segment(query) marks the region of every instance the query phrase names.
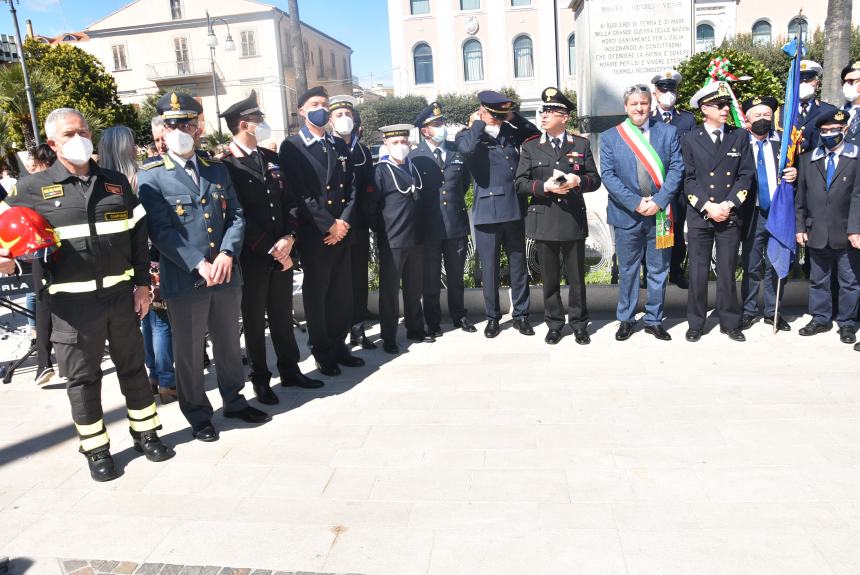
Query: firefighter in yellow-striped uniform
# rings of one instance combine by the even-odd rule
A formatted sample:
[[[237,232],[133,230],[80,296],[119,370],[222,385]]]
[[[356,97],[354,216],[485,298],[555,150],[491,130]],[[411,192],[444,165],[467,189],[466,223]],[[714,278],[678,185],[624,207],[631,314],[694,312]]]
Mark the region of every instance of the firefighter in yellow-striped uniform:
[[[161,427],[144,365],[144,349],[138,321],[148,312],[150,297],[149,258],[144,208],[133,194],[127,179],[120,173],[98,167],[91,159],[92,145],[86,120],[76,109],[62,108],[51,112],[44,123],[48,142],[59,158],[48,170],[21,179],[1,206],[4,210],[13,205],[29,207],[45,216],[59,236],[61,246],[47,258],[44,268],[52,303],[53,330],[51,336],[60,369],[68,378],[67,390],[73,418],[80,440],[80,451],[86,456],[93,480],[108,481],[119,476],[111,457],[101,401],[102,373],[100,366],[106,340],[127,407],[129,425],[135,448],[152,461],[164,461],[175,453],[162,443],[155,431]],[[0,257],[0,271],[8,270],[9,260]]]

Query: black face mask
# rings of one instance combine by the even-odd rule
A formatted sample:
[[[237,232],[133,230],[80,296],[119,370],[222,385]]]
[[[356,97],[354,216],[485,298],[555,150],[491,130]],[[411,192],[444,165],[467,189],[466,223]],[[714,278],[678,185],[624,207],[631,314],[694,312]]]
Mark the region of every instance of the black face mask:
[[[769,134],[772,129],[773,124],[772,120],[766,119],[761,119],[751,123],[750,129],[752,133],[756,135],[761,136]]]
[[[845,134],[842,132],[837,132],[839,133],[825,135],[823,134],[820,136],[822,144],[829,150],[833,150],[841,144],[844,138]]]

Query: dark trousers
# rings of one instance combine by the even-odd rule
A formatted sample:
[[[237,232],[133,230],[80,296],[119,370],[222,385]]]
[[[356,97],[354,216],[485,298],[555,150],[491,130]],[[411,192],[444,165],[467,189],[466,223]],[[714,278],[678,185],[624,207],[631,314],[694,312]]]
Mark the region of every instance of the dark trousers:
[[[688,203],[682,189],[676,198],[672,203],[673,219],[674,244],[671,250],[671,255],[669,273],[671,277],[682,276],[684,272],[683,267],[684,261],[687,255],[687,247],[685,241],[684,231],[687,207]]]
[[[561,329],[565,323],[565,310],[561,296],[561,270],[563,266],[569,285],[568,300],[568,309],[569,321],[573,329],[583,329],[587,327],[589,318],[586,300],[585,271],[585,240],[580,240],[560,242],[537,240],[535,244],[540,264],[543,282],[544,314],[545,321],[549,329]]]
[[[441,313],[440,296],[442,284],[441,279],[441,273],[443,260],[447,284],[447,298],[449,314],[453,322],[458,322],[466,316],[464,301],[464,270],[466,261],[468,245],[468,236],[459,238],[445,239],[427,241],[424,245],[424,255],[423,308],[425,321],[430,328],[439,328],[441,321]]]
[[[292,321],[293,317],[293,270],[280,271],[281,267],[271,256],[261,257],[255,254],[242,253],[241,261],[243,280],[241,308],[244,332],[245,349],[251,370],[250,379],[254,385],[268,385],[272,375],[267,365],[265,332],[267,316],[272,344],[276,355],[278,371],[281,378],[300,373],[298,365],[300,355],[293,331]],[[277,268],[273,267],[273,262],[277,264]]]
[[[817,323],[829,326],[833,319],[833,306],[831,294],[831,278],[835,270],[838,280],[838,307],[835,319],[839,327],[855,327],[860,297],[860,252],[850,247],[846,249],[834,249],[827,247],[821,249],[808,248],[810,267],[809,296],[809,312]]]
[[[159,427],[155,407],[144,364],[144,351],[138,316],[134,311],[132,291],[129,284],[129,289],[103,299],[93,294],[70,296],[64,295],[52,296],[52,326],[51,337],[60,370],[68,378],[67,391],[71,406],[72,417],[81,438],[81,450],[85,452],[108,444],[104,426],[101,399],[102,375],[101,365],[106,341],[130,417],[137,419],[135,412],[148,409],[152,414],[146,417],[151,429]]]
[[[764,288],[764,317],[773,317],[775,313],[778,277],[767,255],[767,246],[770,235],[766,229],[767,217],[756,207],[752,212],[752,220],[749,224],[749,229],[746,236],[743,240],[742,263],[744,273],[741,285],[741,297],[743,304],[743,315],[758,316],[758,296],[762,283]]]
[[[353,316],[350,246],[347,238],[332,246],[325,245],[319,238],[312,236],[303,242],[300,238],[299,248],[301,252],[304,274],[302,292],[305,314],[307,321],[309,345],[316,360],[322,364],[334,364],[337,358],[349,354],[345,341]]]
[[[36,259],[32,264],[32,274],[36,301],[35,310],[35,318],[37,365],[37,374],[43,370],[52,367],[51,353],[52,345],[50,338],[52,327],[50,299],[47,287],[42,282],[44,275],[40,260]]]
[[[356,325],[366,321],[369,315],[368,310],[368,273],[370,242],[370,229],[363,227],[353,227],[350,231],[352,238],[351,253],[350,257],[352,274],[352,284],[353,304],[351,325]]]
[[[514,319],[527,319],[529,308],[529,291],[525,249],[525,228],[524,219],[501,223],[475,225],[475,242],[482,270],[483,293],[487,319],[501,320],[499,296],[500,250],[503,245],[509,261],[511,282],[512,314]]]
[[[381,248],[379,306],[380,312],[381,336],[384,342],[395,342],[399,315],[399,291],[402,278],[403,283],[404,321],[408,337],[425,333],[421,305],[421,295],[423,280],[423,246],[419,245],[407,248],[391,248],[384,244]]]
[[[741,309],[739,304],[735,277],[741,233],[740,226],[734,225],[719,224],[705,228],[693,227],[688,228],[689,278],[690,285],[688,291],[687,318],[690,329],[703,329],[707,315],[708,276],[713,248],[716,244],[716,263],[717,287],[716,308],[722,329],[737,329],[740,323]]]
[[[217,365],[216,371],[218,388],[226,411],[237,411],[247,406],[247,402],[241,394],[245,381],[242,363],[239,329],[239,318],[241,289],[236,287],[214,289],[201,288],[192,294],[168,299],[168,310],[173,336],[177,392],[180,409],[195,431],[211,422],[213,408],[205,393],[203,366],[203,348],[200,344],[208,330],[210,340],[213,346],[213,357]]]

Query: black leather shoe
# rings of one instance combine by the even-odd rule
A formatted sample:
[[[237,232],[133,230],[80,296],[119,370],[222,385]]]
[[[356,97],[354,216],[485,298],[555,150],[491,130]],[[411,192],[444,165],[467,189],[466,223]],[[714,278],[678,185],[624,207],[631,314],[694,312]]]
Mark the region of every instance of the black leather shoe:
[[[341,374],[341,371],[337,364],[324,364],[318,361],[315,362],[318,371],[323,375],[331,377],[337,376]]]
[[[85,454],[92,479],[98,482],[103,482],[110,481],[119,477],[120,473],[116,469],[108,447],[94,450]]]
[[[363,327],[359,324],[350,330],[350,346],[355,347],[359,346],[363,349],[369,350],[376,349],[376,345],[366,337]]]
[[[655,337],[656,339],[664,341],[671,341],[672,337],[661,324],[657,325],[649,325],[644,327],[644,332],[649,334]]]
[[[163,444],[155,431],[137,433],[133,431],[131,433],[133,440],[134,449],[139,452],[144,454],[147,460],[155,462],[159,462],[167,460],[173,457],[175,453],[172,449]]]
[[[591,342],[590,337],[588,333],[586,328],[579,328],[573,330],[575,338],[575,342],[580,345],[586,345]]]
[[[407,340],[418,343],[432,343],[436,341],[434,337],[425,333],[421,332],[422,333],[407,333]]]
[[[398,344],[395,342],[387,342],[383,341],[383,349],[386,353],[394,355],[395,354],[399,354],[400,352]]]
[[[634,331],[634,327],[632,323],[626,322],[621,322],[619,326],[615,335],[615,339],[618,341],[624,341],[630,338]]]
[[[368,350],[372,350],[377,348],[376,344],[369,340],[366,336],[362,335],[360,341],[360,345],[362,349]]]
[[[832,326],[820,324],[815,321],[816,320],[812,320],[805,326],[799,329],[799,334],[802,336],[810,336],[826,332],[830,330]]]
[[[854,345],[853,349],[856,351],[860,352],[860,343],[858,343]]]
[[[443,333],[440,326],[435,326],[433,327],[429,327],[428,330],[428,335],[433,338],[438,338],[443,336]]]
[[[547,344],[554,345],[558,343],[562,339],[562,335],[560,330],[556,329],[550,329],[545,337],[545,341]]]
[[[471,333],[475,333],[477,330],[475,326],[465,317],[462,317],[459,321],[454,323],[454,326],[459,328],[466,332]]]
[[[253,389],[256,397],[260,403],[267,405],[275,405],[279,403],[279,399],[275,393],[274,393],[269,384],[253,384]]]
[[[246,423],[255,424],[265,423],[271,419],[267,413],[250,406],[247,406],[243,408],[235,411],[224,411],[223,414],[225,418],[238,419]]]
[[[350,354],[339,357],[336,360],[338,364],[348,367],[360,367],[365,365],[365,361],[361,358]]]
[[[499,320],[489,319],[485,327],[484,332],[485,337],[489,338],[493,338],[499,335],[500,331]]]
[[[192,430],[192,436],[196,439],[203,442],[213,442],[218,441],[219,437],[218,433],[212,425],[211,423],[208,423],[203,426],[197,430]]]
[[[848,326],[842,326],[839,329],[840,342],[847,344],[854,344],[856,341],[855,328]]]
[[[523,335],[530,336],[535,334],[533,327],[529,323],[528,319],[524,318],[522,319],[515,319],[513,322],[513,327],[519,331]]]
[[[702,334],[702,330],[690,328],[686,331],[685,335],[685,339],[689,342],[698,342],[701,338]]]
[[[734,340],[732,341],[742,342],[746,341],[745,336],[740,328],[736,328],[730,329],[720,328],[720,333],[728,335],[729,339]]]
[[[751,328],[756,322],[758,318],[754,315],[747,315],[743,315],[739,326],[741,330],[746,330]],[[772,325],[772,318],[771,323]]]
[[[290,387],[294,386],[306,389],[315,389],[325,386],[323,381],[311,378],[301,373],[294,373],[281,378],[281,385],[284,387]]]
[[[669,280],[670,282],[674,284],[681,289],[685,290],[689,288],[689,283],[687,279],[681,274],[671,274]]]
[[[777,326],[777,331],[791,331],[791,327],[785,319],[780,316],[778,319]],[[768,325],[773,326],[773,316],[763,318],[763,322]]]

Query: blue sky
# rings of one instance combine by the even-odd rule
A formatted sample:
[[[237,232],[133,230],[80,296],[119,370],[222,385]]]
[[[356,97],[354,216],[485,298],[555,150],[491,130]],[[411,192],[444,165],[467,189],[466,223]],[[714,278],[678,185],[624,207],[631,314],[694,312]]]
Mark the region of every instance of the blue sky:
[[[368,84],[372,73],[373,80],[389,84],[392,78],[388,31],[387,0],[299,0],[299,10],[301,18],[304,22],[349,45],[354,51],[352,61],[353,74],[359,76],[361,83]],[[20,26],[24,35],[26,19],[32,20],[35,33],[48,36],[54,36],[66,31],[79,31],[101,18],[128,4],[131,0],[21,0],[16,6]],[[10,34],[14,31],[7,5],[4,1],[0,6],[0,30]],[[276,0],[269,3],[287,11],[287,0]]]

